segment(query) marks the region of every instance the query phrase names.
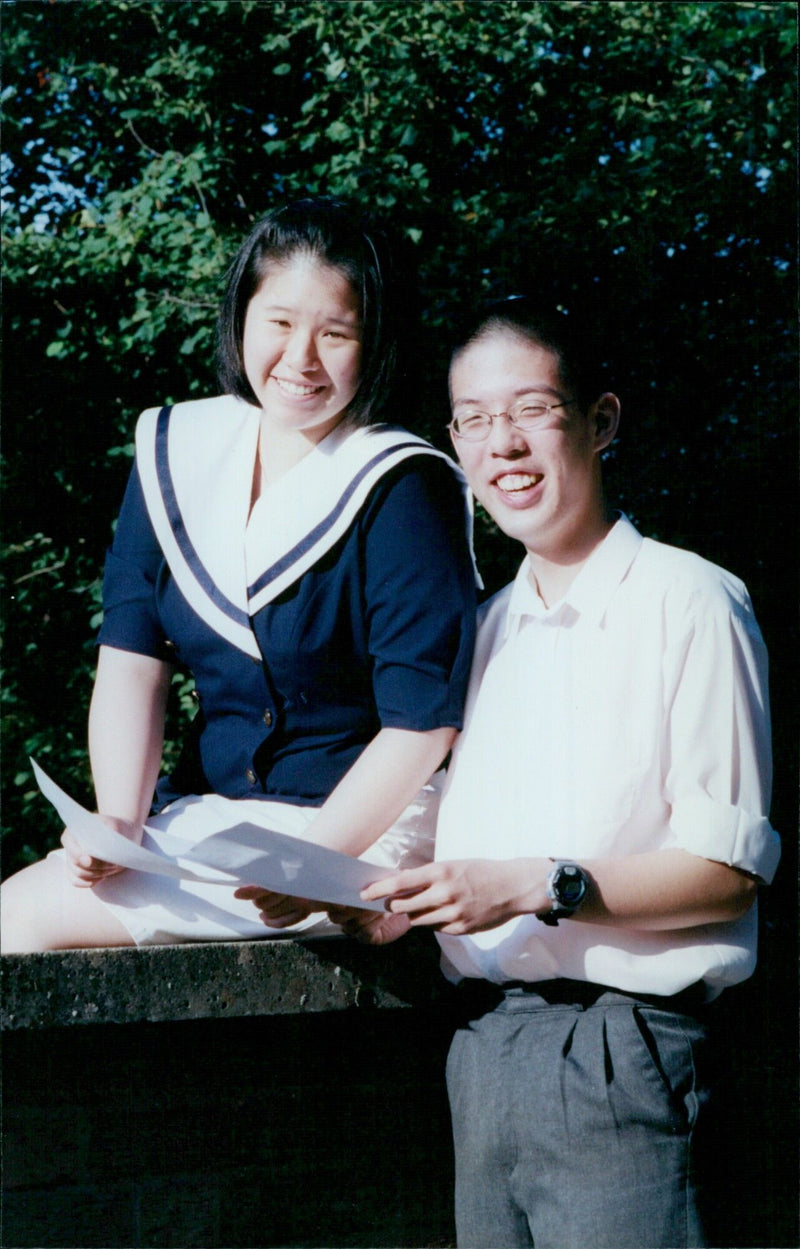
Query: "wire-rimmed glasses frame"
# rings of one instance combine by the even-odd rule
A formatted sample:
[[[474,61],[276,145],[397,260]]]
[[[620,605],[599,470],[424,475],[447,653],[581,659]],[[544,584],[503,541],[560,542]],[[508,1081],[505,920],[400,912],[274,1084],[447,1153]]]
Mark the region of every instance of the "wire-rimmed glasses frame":
[[[488,437],[495,419],[506,418],[512,426],[527,431],[543,427],[549,419],[552,411],[576,403],[572,399],[555,403],[549,403],[539,400],[522,399],[503,412],[491,413],[479,410],[469,410],[453,417],[447,427],[455,437],[471,441],[481,441]]]

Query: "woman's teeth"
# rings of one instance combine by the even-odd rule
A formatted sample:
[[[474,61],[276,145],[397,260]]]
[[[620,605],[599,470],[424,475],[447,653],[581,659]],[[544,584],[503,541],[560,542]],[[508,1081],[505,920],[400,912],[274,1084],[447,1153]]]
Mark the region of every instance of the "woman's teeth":
[[[509,492],[522,491],[538,484],[543,478],[543,474],[507,474],[498,478],[496,484],[502,491]]]
[[[281,390],[290,395],[298,397],[303,397],[314,394],[324,388],[320,386],[305,385],[300,385],[278,377],[274,377],[273,379]]]

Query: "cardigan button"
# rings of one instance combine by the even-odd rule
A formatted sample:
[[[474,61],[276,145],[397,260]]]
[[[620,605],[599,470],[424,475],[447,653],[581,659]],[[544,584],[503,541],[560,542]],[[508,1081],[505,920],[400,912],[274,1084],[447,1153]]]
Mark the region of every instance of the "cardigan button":
[[[253,769],[248,768],[245,773],[246,779],[251,785],[256,783],[257,778],[255,773]]]
[[[271,727],[273,720],[273,715],[270,709],[266,708],[263,714],[263,722],[267,728]]]

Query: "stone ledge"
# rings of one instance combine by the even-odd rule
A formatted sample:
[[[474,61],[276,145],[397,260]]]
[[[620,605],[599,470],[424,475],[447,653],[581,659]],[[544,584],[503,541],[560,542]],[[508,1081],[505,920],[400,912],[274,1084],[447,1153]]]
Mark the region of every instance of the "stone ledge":
[[[85,1024],[176,1021],[193,1019],[292,1014],[359,1009],[388,1009],[442,1005],[452,993],[438,968],[438,946],[428,934],[414,934],[386,948],[369,948],[344,937],[310,941],[274,940],[49,952],[44,954],[4,955],[0,961],[2,1000],[0,1023],[5,1030],[43,1028]]]

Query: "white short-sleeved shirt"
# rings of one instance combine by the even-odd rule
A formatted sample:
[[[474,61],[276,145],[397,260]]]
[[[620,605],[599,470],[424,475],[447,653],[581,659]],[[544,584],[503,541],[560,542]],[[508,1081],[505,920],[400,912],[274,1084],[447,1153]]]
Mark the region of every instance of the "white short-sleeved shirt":
[[[623,516],[588,560],[561,601],[546,609],[530,581],[527,557],[514,582],[483,606],[463,730],[450,768],[437,829],[437,858],[545,856],[578,860],[614,858],[674,847],[740,868],[769,882],[779,861],[779,841],[767,820],[771,775],[766,653],[745,587],[736,577],[693,554],[643,538]],[[568,977],[627,990],[670,995],[702,980],[709,998],[753,973],[756,954],[756,907],[740,920],[676,931],[642,932],[563,921],[553,928],[526,914],[488,932],[462,937],[440,936],[445,974],[451,978],[480,977],[497,982]]]

